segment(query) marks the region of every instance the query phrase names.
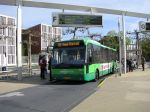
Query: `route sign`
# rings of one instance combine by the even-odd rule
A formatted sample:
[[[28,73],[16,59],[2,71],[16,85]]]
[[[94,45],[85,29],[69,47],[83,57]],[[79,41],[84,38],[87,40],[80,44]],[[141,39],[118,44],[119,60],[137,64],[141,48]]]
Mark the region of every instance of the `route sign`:
[[[102,16],[100,15],[92,15],[78,14],[74,14],[58,13],[53,13],[52,16],[52,26],[54,26],[59,27],[57,26],[64,27],[90,27],[94,26],[97,27],[101,27],[102,25]]]
[[[145,22],[141,21],[140,23],[139,21],[139,30],[141,31],[150,32],[150,22]]]
[[[146,22],[146,31],[150,31],[150,22]]]

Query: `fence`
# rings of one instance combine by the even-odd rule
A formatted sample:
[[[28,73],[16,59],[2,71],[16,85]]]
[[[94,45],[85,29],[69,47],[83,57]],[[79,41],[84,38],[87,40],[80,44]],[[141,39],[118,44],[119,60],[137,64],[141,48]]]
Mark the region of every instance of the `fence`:
[[[32,59],[31,63],[38,64],[38,61],[39,55],[32,55],[32,57],[31,55]],[[22,63],[25,64],[23,65],[28,64],[28,56],[23,56],[22,59]]]

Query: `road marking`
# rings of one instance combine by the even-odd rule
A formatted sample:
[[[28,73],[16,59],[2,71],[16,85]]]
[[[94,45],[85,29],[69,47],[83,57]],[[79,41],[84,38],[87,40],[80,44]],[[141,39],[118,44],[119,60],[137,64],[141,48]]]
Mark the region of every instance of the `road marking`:
[[[97,87],[101,87],[104,83],[105,78],[103,79],[101,80],[103,81],[100,81]]]
[[[25,95],[21,93],[23,92],[13,92],[3,95],[0,96],[1,97],[6,97],[19,96],[23,96]]]

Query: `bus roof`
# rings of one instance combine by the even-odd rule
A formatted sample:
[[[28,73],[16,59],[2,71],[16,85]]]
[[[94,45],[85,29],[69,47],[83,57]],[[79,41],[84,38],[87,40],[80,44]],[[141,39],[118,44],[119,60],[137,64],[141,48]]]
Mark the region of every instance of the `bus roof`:
[[[85,45],[90,44],[88,43],[92,43],[92,44],[100,46],[104,48],[110,49],[114,51],[115,51],[117,50],[110,47],[103,45],[100,43],[96,41],[89,38],[84,38],[82,39],[78,39],[70,40],[60,41],[63,42],[68,42],[72,41],[70,42],[77,41],[83,41]]]
[[[96,45],[100,46],[104,48],[110,49],[114,51],[116,51],[116,49],[106,46],[94,40],[87,38],[88,39],[83,39],[87,46],[88,43],[92,43]]]

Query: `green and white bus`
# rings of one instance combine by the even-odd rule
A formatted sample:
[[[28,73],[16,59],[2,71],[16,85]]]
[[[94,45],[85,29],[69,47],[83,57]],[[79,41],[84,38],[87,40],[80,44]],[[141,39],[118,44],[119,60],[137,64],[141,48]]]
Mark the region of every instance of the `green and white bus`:
[[[117,52],[115,49],[105,46],[96,41],[89,39],[83,39],[81,40],[71,40],[67,41],[55,42],[53,48],[53,56],[51,69],[52,71],[52,77],[57,80],[71,80],[88,81],[95,80],[95,81],[99,79],[99,77],[110,73],[113,73],[116,68],[116,64]]]

